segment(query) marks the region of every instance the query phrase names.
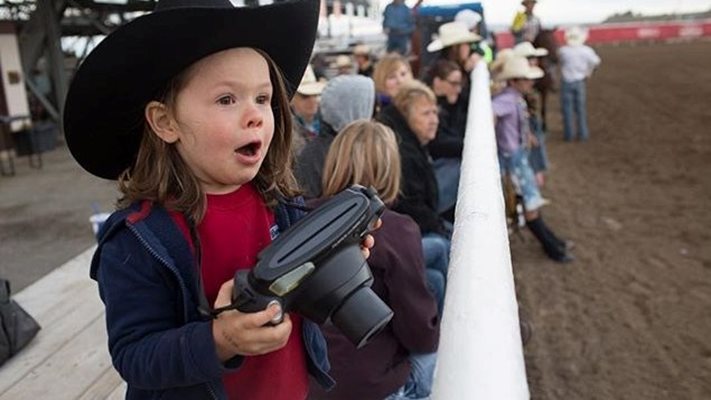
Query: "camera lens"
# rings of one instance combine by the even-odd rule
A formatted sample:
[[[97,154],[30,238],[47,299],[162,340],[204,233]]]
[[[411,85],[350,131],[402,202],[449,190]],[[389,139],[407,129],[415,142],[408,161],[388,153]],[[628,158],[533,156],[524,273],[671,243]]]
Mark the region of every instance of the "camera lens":
[[[364,286],[352,293],[331,316],[331,320],[336,327],[353,343],[359,348],[366,344],[371,338],[382,330],[393,317],[393,312],[368,286]]]

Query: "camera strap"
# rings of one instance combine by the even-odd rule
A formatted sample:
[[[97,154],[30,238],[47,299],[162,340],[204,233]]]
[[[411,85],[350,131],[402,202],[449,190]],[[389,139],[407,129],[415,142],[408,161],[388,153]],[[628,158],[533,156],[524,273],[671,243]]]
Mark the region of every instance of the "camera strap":
[[[215,318],[217,314],[215,314],[213,309],[209,305],[206,296],[202,276],[202,263],[201,265],[202,258],[201,243],[194,220],[188,216],[184,216],[187,222],[189,228],[195,254],[195,262],[196,266],[195,270],[198,283],[198,312],[204,317]]]
[[[216,308],[212,308],[208,303],[205,293],[204,285],[202,277],[202,254],[200,238],[195,224],[192,218],[185,216],[190,232],[191,239],[193,244],[195,254],[196,268],[195,268],[198,284],[198,312],[204,317],[212,319],[216,318],[222,312],[230,310],[235,310],[242,306],[247,301],[236,302],[226,306]]]

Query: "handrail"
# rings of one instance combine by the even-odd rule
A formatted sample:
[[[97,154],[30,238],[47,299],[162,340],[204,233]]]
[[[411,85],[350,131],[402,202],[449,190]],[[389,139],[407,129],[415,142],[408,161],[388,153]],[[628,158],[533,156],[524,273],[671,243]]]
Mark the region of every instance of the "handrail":
[[[516,400],[529,398],[519,325],[517,304],[515,294],[499,167],[498,163],[489,86],[489,73],[485,63],[481,60],[471,75],[471,91],[458,197],[446,295],[432,398],[437,400],[488,399]]]

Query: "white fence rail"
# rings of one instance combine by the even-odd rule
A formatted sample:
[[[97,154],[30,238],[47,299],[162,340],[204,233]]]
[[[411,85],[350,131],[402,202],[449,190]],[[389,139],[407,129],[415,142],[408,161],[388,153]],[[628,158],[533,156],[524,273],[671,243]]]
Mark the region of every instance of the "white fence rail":
[[[496,147],[489,87],[489,74],[485,64],[481,61],[473,72],[461,176],[446,296],[432,398],[438,400],[475,400],[484,399],[511,400],[528,399],[529,395],[522,349],[504,206]]]

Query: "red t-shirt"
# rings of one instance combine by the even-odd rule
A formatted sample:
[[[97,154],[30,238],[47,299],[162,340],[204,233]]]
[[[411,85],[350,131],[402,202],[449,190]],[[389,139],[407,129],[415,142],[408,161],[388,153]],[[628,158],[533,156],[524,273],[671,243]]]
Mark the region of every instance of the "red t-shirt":
[[[256,264],[257,254],[272,241],[271,232],[276,230],[273,213],[264,203],[262,198],[252,184],[245,184],[232,193],[221,195],[207,195],[207,210],[204,218],[197,228],[202,249],[202,278],[208,304],[213,305],[220,287],[225,282],[232,279],[237,270],[250,269]],[[223,375],[223,383],[230,399],[263,400],[284,400],[305,399],[308,392],[308,382],[305,351],[301,334],[301,319],[299,315],[290,313],[293,329],[285,347],[276,351],[258,356],[248,356],[237,371]],[[182,215],[173,213],[172,217],[178,224],[183,233],[190,239],[190,232]]]

